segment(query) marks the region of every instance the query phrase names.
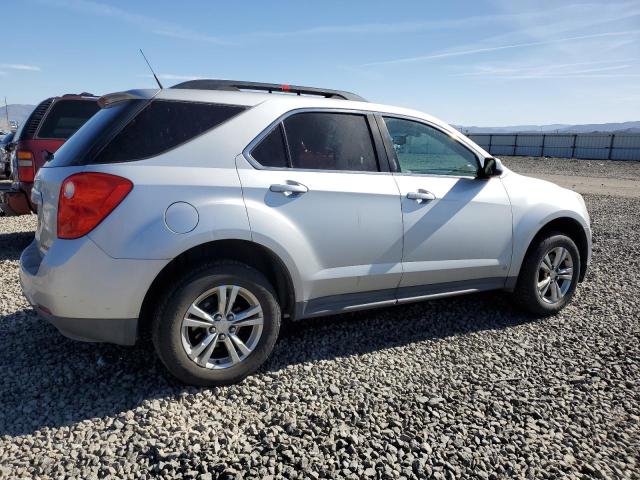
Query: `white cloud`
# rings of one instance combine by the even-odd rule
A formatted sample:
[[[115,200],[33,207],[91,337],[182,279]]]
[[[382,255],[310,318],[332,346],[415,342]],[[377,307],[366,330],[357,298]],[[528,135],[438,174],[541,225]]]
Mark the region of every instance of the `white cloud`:
[[[41,68],[37,66],[33,65],[23,64],[0,64],[0,68],[10,69],[14,70],[35,71],[41,71]]]
[[[371,62],[362,66],[376,66],[400,64],[421,62],[446,58],[472,55],[511,49],[516,49],[537,46],[568,43],[588,39],[608,37],[636,35],[640,33],[637,29],[632,31],[610,32],[595,34],[575,36],[549,40],[527,42],[507,45],[491,46],[466,50],[457,50],[396,59],[376,62]]]
[[[639,74],[627,71],[635,65],[624,61],[616,60],[612,61],[592,61],[557,64],[500,65],[476,65],[470,70],[456,75],[460,76],[490,77],[498,79],[525,79],[562,78],[613,77],[635,76]],[[626,72],[610,73],[626,69]]]

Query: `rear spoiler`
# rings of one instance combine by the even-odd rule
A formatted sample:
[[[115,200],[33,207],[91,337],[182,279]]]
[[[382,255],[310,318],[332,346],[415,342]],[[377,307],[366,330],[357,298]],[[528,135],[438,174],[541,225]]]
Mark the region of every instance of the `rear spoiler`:
[[[104,95],[98,99],[98,104],[100,108],[107,108],[117,103],[130,100],[143,100],[151,98],[148,94],[145,95],[138,91],[132,90],[133,91],[117,92]]]

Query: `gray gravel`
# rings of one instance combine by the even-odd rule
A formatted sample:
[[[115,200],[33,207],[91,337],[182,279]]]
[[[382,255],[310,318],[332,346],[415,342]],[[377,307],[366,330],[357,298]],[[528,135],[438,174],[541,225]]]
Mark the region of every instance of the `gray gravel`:
[[[210,389],[183,387],[167,377],[148,343],[133,348],[77,343],[60,336],[54,328],[38,320],[19,293],[17,266],[19,251],[29,240],[34,218],[0,218],[0,238],[0,474],[10,478],[270,478],[516,478],[637,478],[640,470],[640,216],[640,200],[587,195],[595,236],[593,269],[571,305],[555,317],[536,321],[512,307],[506,294],[491,293],[307,321],[286,327],[266,368],[238,386]]]

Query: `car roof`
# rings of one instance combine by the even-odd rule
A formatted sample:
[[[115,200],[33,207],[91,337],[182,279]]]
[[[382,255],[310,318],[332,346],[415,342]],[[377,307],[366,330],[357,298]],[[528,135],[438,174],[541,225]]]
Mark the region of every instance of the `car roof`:
[[[287,109],[320,108],[354,110],[393,114],[422,119],[453,130],[449,125],[434,117],[423,112],[407,108],[365,101],[349,100],[334,98],[325,98],[314,95],[299,95],[288,93],[271,93],[248,91],[234,91],[195,89],[164,88],[166,89],[132,90],[127,93],[146,98],[153,98],[169,100],[177,100],[239,105],[251,107],[267,102],[272,103],[282,103]]]
[[[141,98],[213,103],[245,106],[252,107],[263,104],[269,104],[279,110],[288,111],[298,109],[313,109],[313,108],[360,111],[392,115],[413,118],[429,122],[476,149],[486,153],[481,148],[448,124],[426,113],[412,109],[384,104],[369,102],[354,94],[337,90],[315,89],[311,87],[299,87],[291,86],[289,90],[302,89],[312,89],[320,93],[311,95],[279,91],[274,92],[237,89],[239,90],[198,88],[195,82],[185,82],[170,88],[133,90],[106,95],[104,98],[129,95],[133,98]],[[323,93],[336,94],[346,94],[348,99],[322,96]],[[186,84],[192,84],[187,88],[176,88]],[[256,84],[260,85],[276,85],[274,84]],[[361,100],[350,99],[359,97]],[[253,82],[243,82],[248,85]]]

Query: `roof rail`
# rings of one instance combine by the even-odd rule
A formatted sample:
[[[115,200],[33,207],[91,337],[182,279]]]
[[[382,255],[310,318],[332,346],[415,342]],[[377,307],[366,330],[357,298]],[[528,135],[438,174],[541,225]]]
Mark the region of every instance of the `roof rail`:
[[[247,90],[251,91],[276,92],[288,93],[300,95],[314,95],[329,98],[358,101],[366,101],[365,99],[351,92],[283,84],[276,84],[256,82],[225,80],[209,79],[201,79],[197,80],[192,80],[180,83],[170,88],[179,89],[221,90],[230,91],[240,91]]]

